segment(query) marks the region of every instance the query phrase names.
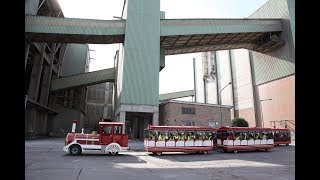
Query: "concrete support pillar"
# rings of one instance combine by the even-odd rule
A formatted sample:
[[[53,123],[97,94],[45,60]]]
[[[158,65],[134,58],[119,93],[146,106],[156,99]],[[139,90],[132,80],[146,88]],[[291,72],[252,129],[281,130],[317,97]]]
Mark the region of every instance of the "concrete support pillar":
[[[140,116],[139,121],[139,133],[140,139],[144,139],[144,127],[145,129],[144,124],[144,116]]]
[[[35,127],[37,115],[37,111],[36,113],[35,109],[30,109],[28,112],[28,117],[26,125],[27,127],[27,135],[30,136],[35,136],[36,134]]]
[[[64,107],[67,107],[68,103],[68,91],[67,89],[64,93]]]
[[[257,127],[261,127],[260,111],[258,114],[259,109],[258,106],[257,94],[255,82],[255,76],[254,71],[253,56],[252,51],[248,51],[249,55],[250,70],[251,80],[252,90],[253,94],[252,99],[253,97],[253,106],[255,118],[255,126]]]
[[[50,60],[50,64],[44,67],[44,76],[42,81],[40,99],[40,103],[44,105],[45,107],[46,105],[47,107],[49,94],[51,81],[52,75],[52,71],[54,59],[54,53],[56,49],[56,45],[57,44],[53,43],[50,55],[49,56]]]
[[[156,126],[159,125],[159,114],[160,113],[156,112],[154,113],[153,114],[152,125]]]
[[[56,75],[57,79],[60,75],[61,69],[63,58],[64,60],[65,53],[67,49],[67,44],[61,44],[60,47],[60,51],[58,59],[57,70],[58,71]]]
[[[26,69],[28,57],[30,47],[30,43],[26,41],[25,42],[25,72],[26,70]]]
[[[72,88],[69,92],[69,108],[71,108],[72,110],[74,96],[74,91]]]
[[[37,99],[39,88],[40,81],[42,68],[43,64],[44,54],[45,48],[45,44],[42,44],[41,47],[41,51],[40,53],[35,55],[34,60],[34,61],[30,78],[30,82],[29,86],[28,97],[33,100],[37,101]]]
[[[123,122],[124,124],[122,131],[123,135],[125,133],[125,118],[126,112],[125,111],[121,111],[119,114],[119,120],[122,124]]]
[[[216,74],[215,72],[216,76],[216,80],[215,78],[216,84],[216,90],[217,88],[216,93],[216,98],[217,96],[216,100],[217,104],[221,105],[219,104],[221,104],[220,99],[219,89],[220,87],[219,83],[220,77],[217,75],[219,75],[218,72],[220,69],[218,67],[217,57],[216,53],[217,55],[216,51],[211,52],[213,53],[212,56],[214,56],[214,63]]]
[[[231,119],[234,119],[235,117],[235,95],[234,88],[235,90],[234,85],[234,80],[233,82],[234,76],[233,78],[234,74],[233,72],[234,70],[232,66],[232,61],[234,61],[234,59],[232,59],[232,54],[231,50],[227,50],[229,51],[229,58],[230,74],[231,89],[232,99],[232,106],[233,106],[232,110]]]

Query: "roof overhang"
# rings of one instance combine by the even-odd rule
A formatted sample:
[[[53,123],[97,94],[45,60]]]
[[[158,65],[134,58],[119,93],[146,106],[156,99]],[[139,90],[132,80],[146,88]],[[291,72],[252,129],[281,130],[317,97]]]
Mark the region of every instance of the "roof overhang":
[[[50,114],[56,115],[59,113],[54,110],[35,101],[31,99],[27,98],[27,107],[30,108],[36,108],[37,110],[46,112]]]

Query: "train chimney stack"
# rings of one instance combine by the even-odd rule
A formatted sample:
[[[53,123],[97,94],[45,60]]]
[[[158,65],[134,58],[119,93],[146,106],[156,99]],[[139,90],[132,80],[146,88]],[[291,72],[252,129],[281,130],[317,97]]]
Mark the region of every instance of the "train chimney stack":
[[[75,133],[77,120],[73,120],[72,129],[72,133]]]

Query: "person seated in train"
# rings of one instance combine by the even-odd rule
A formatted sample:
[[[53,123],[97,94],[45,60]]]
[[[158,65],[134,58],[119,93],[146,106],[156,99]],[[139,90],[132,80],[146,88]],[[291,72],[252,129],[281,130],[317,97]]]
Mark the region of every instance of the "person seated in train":
[[[262,133],[262,139],[265,140],[267,139],[267,137],[265,133]]]
[[[196,139],[202,139],[203,133],[199,132],[196,134]]]
[[[162,133],[159,133],[158,140],[160,141],[164,140],[163,139]]]
[[[207,140],[208,138],[204,132],[201,139],[203,140]]]
[[[193,135],[190,133],[188,133],[187,140],[193,140]]]
[[[235,140],[240,140],[240,134],[238,133],[236,133],[235,138]]]
[[[249,140],[254,140],[254,135],[252,131],[249,135]]]
[[[260,133],[256,133],[255,136],[256,141],[257,140],[260,139]]]
[[[266,137],[269,139],[273,139],[273,133],[271,132],[268,133],[270,134]]]
[[[216,133],[213,133],[211,137],[211,138],[208,139],[213,141],[213,144],[217,144],[217,138],[218,140],[217,135]]]
[[[185,134],[186,133],[181,133],[181,137],[180,135],[179,140],[186,140],[187,138]]]
[[[169,140],[168,134],[166,132],[164,135],[164,139],[167,140]]]
[[[174,135],[171,133],[170,132],[169,139],[170,140],[174,140]]]
[[[157,140],[158,137],[156,133],[153,133],[152,138],[152,140]]]
[[[231,132],[227,138],[227,140],[234,140],[234,138]]]
[[[196,140],[197,138],[196,134],[194,132],[192,135],[192,140]]]
[[[178,133],[177,132],[174,136],[174,140],[176,141],[180,139],[180,134]]]
[[[283,138],[287,138],[287,134],[285,133],[283,133]]]

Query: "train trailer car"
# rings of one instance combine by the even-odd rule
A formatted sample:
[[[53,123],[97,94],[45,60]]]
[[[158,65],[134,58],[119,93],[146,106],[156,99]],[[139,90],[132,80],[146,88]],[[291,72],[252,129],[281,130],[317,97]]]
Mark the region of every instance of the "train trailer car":
[[[216,143],[216,130],[215,128],[196,126],[153,126],[149,125],[145,130],[145,134],[144,145],[145,151],[150,152],[153,154],[161,155],[164,152],[177,152],[196,153],[200,153],[207,154],[212,151]]]
[[[124,123],[114,122],[99,122],[99,134],[93,134],[75,133],[76,125],[77,121],[73,119],[72,132],[68,133],[65,140],[65,145],[63,148],[64,151],[73,155],[78,155],[82,153],[89,152],[102,152],[107,154],[116,155],[121,151],[125,151],[129,150],[128,143],[128,136],[122,133],[123,131]]]
[[[239,151],[250,151],[261,150],[270,151],[274,146],[274,141],[273,137],[272,130],[271,128],[246,127],[245,127],[222,127],[217,130],[217,149],[221,149],[225,152],[232,152],[236,153]]]
[[[273,128],[275,129],[271,129],[273,130],[274,142],[274,146],[277,146],[282,144],[288,146],[290,143],[291,145],[291,133],[289,129],[285,128]]]

